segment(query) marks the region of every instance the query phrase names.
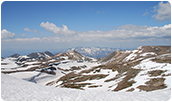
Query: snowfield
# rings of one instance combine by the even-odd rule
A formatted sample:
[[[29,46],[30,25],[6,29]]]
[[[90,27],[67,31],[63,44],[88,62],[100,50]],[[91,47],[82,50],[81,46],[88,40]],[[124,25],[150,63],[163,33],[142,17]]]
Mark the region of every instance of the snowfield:
[[[45,85],[49,82],[54,81],[52,80],[57,80],[65,74],[63,73],[67,74],[71,72],[73,71],[71,71],[63,72],[57,68],[60,68],[64,70],[67,69],[71,69],[72,66],[82,66],[86,65],[86,68],[81,69],[79,70],[75,70],[75,73],[79,73],[80,71],[92,68],[94,66],[96,66],[101,65],[95,62],[91,62],[93,63],[85,61],[81,63],[76,62],[78,61],[64,60],[65,61],[60,61],[58,66],[53,66],[58,69],[54,72],[56,72],[56,75],[53,75],[45,73],[41,73],[37,71],[30,71],[22,72],[10,73],[9,75],[19,78],[26,80],[31,81],[38,84]],[[11,68],[9,67],[12,66],[13,66],[17,65],[13,62],[15,61],[8,60],[8,61],[5,60],[0,63],[4,62],[2,63],[8,63],[10,66],[8,66],[9,65],[0,66],[4,68],[3,71],[8,69],[10,70]],[[26,70],[30,68],[31,67],[38,66],[40,65],[29,65],[31,66],[23,67],[19,67],[19,66],[16,68],[11,70]],[[32,62],[27,62],[27,64],[30,63],[34,63]],[[36,60],[35,62],[37,62]]]
[[[8,58],[5,59],[1,61],[2,65],[1,63],[1,68],[3,68],[7,70],[11,70],[13,68],[17,68],[21,66],[19,66],[12,60]]]
[[[170,99],[171,97],[171,90],[167,89],[160,90],[156,91],[148,92],[114,92],[98,90],[94,91],[90,90],[83,90],[64,88],[58,88],[36,84],[31,82],[23,81],[25,80],[20,79],[7,75],[1,73],[1,96],[3,100],[8,101],[166,101]]]

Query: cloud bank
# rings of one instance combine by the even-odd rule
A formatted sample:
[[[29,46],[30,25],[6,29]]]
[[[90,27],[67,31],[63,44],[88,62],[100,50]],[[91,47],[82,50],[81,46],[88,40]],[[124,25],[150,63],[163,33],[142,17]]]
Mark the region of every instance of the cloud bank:
[[[8,31],[5,29],[4,28],[1,32],[1,39],[12,38],[16,37],[15,36],[15,33],[12,33]]]
[[[171,18],[171,6],[169,2],[167,3],[163,3],[163,1],[161,2],[156,6],[154,6],[154,11],[152,11],[157,13],[151,17],[153,17],[158,21],[163,21],[172,19]]]
[[[165,25],[161,27],[156,26],[152,27],[148,26],[127,25],[125,25],[117,27],[116,28],[115,30],[107,31],[99,31],[101,30],[93,31],[87,31],[79,32],[71,30],[70,31],[66,25],[62,25],[63,27],[61,28],[52,23],[47,22],[45,23],[43,22],[39,25],[44,28],[48,31],[54,33],[54,36],[41,37],[27,38],[23,38],[7,39],[3,41],[8,41],[29,42],[29,43],[36,42],[74,42],[74,41],[79,43],[82,42],[120,42],[118,41],[124,42],[134,40],[139,41],[143,41],[157,39],[166,39],[170,40],[171,38],[171,24]],[[9,32],[11,35],[13,34]],[[10,36],[10,37],[14,37],[12,36]],[[9,38],[9,34],[8,36]],[[5,37],[4,35],[3,37]],[[1,32],[2,34],[2,31]]]
[[[66,25],[61,28],[56,26],[55,24],[47,22],[46,24],[42,22],[41,24],[45,24],[46,25],[45,29],[58,35],[58,34],[65,35],[60,38],[64,40],[62,41],[75,41],[73,40],[82,41],[104,41],[109,41],[114,42],[112,41],[120,40],[135,39],[135,40],[151,38],[161,38],[171,36],[171,24],[167,25],[165,25],[162,27],[156,27],[158,26],[152,27],[144,26],[128,25],[118,26],[116,30],[106,31],[106,32],[98,30],[97,31],[77,32],[73,31],[68,29]],[[72,33],[72,37],[70,36]],[[67,28],[66,29],[66,30],[63,29]]]

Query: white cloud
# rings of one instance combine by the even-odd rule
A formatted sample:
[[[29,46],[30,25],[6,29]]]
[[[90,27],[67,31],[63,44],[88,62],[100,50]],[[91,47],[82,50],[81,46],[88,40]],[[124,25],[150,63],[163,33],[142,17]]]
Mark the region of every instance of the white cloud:
[[[154,11],[152,11],[157,13],[151,17],[156,17],[154,18],[158,21],[163,21],[171,19],[171,6],[169,2],[167,3],[163,3],[163,1],[161,2],[156,6],[154,6]]]
[[[35,33],[39,33],[43,34],[44,33],[35,29],[33,29],[33,31],[28,28],[24,28],[25,31],[34,32]]]
[[[14,38],[15,37],[15,33],[12,33],[8,31],[5,29],[4,28],[1,32],[1,39],[10,38]]]
[[[43,22],[39,25],[44,28],[48,31],[49,31],[58,35],[70,36],[76,33],[75,31],[69,30],[67,26],[66,25],[62,25],[63,27],[64,28],[57,27],[55,24],[51,23],[49,23],[48,21],[45,23]]]
[[[24,28],[25,32],[26,31],[32,32],[29,28]]]

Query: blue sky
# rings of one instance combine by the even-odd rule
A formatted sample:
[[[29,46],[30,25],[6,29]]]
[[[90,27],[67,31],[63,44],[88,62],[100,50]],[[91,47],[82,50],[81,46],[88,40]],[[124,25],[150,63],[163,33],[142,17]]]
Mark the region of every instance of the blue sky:
[[[19,53],[25,53],[37,51],[44,51],[48,50],[54,53],[66,48],[81,46],[91,47],[93,46],[118,48],[122,46],[123,49],[131,49],[135,48],[139,46],[148,45],[171,45],[171,6],[169,2],[153,1],[140,1],[136,2],[126,1],[105,1],[74,1],[62,1],[45,2],[41,1],[26,1],[20,2],[12,1],[8,1],[1,4],[1,52],[2,56],[7,56],[8,54]]]

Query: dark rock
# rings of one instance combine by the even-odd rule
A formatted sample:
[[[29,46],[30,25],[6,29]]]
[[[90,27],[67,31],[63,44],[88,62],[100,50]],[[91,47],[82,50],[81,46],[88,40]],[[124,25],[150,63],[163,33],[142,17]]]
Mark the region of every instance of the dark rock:
[[[14,54],[8,57],[10,57],[17,58],[21,55],[17,54]]]

